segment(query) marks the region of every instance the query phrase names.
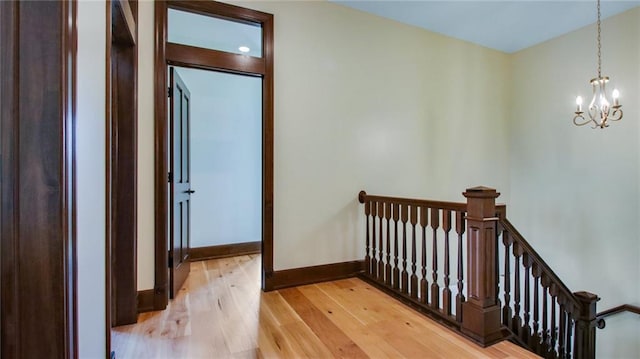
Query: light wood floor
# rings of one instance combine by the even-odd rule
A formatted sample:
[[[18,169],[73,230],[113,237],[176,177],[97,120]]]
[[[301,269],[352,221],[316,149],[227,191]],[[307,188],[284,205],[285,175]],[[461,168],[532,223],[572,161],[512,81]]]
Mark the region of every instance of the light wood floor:
[[[137,358],[394,358],[538,358],[532,354],[506,341],[483,349],[446,328],[417,313],[362,281],[354,278],[264,293],[260,292],[260,255],[253,255],[198,262],[194,262],[185,287],[165,311],[140,314],[138,324],[113,328],[112,333],[112,347],[118,359]]]

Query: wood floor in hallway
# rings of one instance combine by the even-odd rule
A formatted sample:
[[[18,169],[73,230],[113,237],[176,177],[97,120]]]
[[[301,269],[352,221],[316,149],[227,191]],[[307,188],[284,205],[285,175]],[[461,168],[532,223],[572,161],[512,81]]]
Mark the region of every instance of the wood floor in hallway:
[[[538,357],[508,342],[503,342],[488,348],[481,348],[452,331],[419,314],[361,280],[354,278],[264,293],[260,292],[260,255],[250,255],[191,263],[191,272],[185,286],[165,311],[140,314],[138,324],[113,328],[112,333],[112,347],[118,359],[143,358],[536,358]]]

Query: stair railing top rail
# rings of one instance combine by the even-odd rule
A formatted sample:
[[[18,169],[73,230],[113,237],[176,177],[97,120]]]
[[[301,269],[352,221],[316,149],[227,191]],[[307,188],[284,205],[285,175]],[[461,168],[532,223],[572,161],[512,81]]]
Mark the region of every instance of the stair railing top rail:
[[[499,225],[509,234],[515,243],[522,248],[522,252],[530,262],[532,268],[536,268],[542,274],[541,278],[548,280],[550,293],[554,295],[557,295],[558,299],[563,298],[566,302],[566,304],[571,304],[572,308],[578,311],[581,306],[581,303],[558,276],[509,221],[505,217],[501,216],[498,220]],[[570,308],[569,312],[574,312]]]
[[[405,198],[387,196],[373,195],[369,195],[364,191],[360,191],[358,196],[360,204],[368,201],[375,202],[380,202],[393,203],[403,205],[411,205],[423,207],[434,208],[456,211],[466,212],[467,206],[466,202],[452,202]]]

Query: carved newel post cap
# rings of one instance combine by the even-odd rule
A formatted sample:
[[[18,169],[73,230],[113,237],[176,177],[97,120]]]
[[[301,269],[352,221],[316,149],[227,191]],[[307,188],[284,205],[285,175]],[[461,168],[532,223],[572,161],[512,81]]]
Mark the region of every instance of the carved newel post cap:
[[[592,302],[596,302],[600,300],[602,298],[600,298],[595,294],[589,292],[583,291],[578,291],[580,292],[575,292],[574,294],[580,301],[589,303]]]
[[[462,194],[468,198],[496,198],[501,194],[495,190],[495,189],[483,186],[478,186],[469,188]]]

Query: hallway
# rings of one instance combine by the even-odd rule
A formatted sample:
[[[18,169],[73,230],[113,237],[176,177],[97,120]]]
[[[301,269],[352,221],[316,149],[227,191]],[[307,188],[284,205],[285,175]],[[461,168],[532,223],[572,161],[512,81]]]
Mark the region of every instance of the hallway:
[[[112,347],[118,359],[139,358],[299,358],[305,357],[328,358],[334,357],[353,358],[536,358],[536,356],[508,342],[504,342],[484,349],[412,310],[362,281],[354,278],[264,293],[260,293],[260,254],[196,262],[192,263],[190,276],[179,295],[165,311],[140,314],[138,324],[113,328],[112,333]]]

